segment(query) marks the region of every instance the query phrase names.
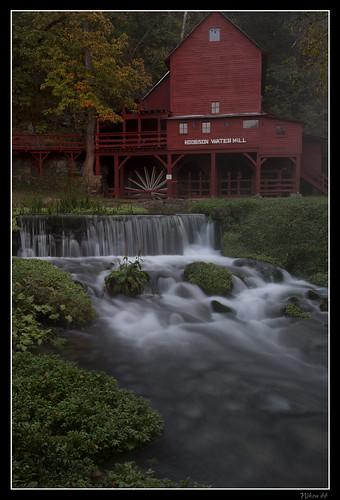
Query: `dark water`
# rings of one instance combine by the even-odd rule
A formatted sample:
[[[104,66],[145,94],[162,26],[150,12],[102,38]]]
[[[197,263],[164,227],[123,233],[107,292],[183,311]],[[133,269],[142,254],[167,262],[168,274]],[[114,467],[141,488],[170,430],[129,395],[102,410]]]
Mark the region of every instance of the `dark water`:
[[[182,241],[181,255],[170,255],[165,253],[143,256],[143,268],[150,273],[152,288],[138,298],[101,296],[105,276],[113,263],[121,260],[118,255],[101,256],[43,257],[70,273],[87,287],[98,316],[95,322],[83,332],[68,330],[63,331],[69,342],[61,351],[63,357],[78,361],[81,367],[103,370],[117,378],[120,384],[151,400],[152,405],[164,415],[165,430],[160,438],[142,451],[124,458],[154,469],[157,474],[177,481],[190,476],[192,480],[218,488],[326,488],[328,483],[327,380],[327,313],[320,311],[320,301],[307,299],[308,290],[312,289],[326,297],[327,292],[274,267],[223,257],[212,246],[212,229],[206,222],[191,229],[193,236]],[[183,271],[186,263],[202,260],[227,266],[235,275],[232,295],[227,298],[206,296],[197,286],[183,282]],[[311,319],[294,319],[285,317],[281,312],[292,296],[297,297],[302,307],[311,313]],[[211,303],[214,299],[231,308],[232,313],[214,313]],[[152,238],[162,238],[157,229]]]

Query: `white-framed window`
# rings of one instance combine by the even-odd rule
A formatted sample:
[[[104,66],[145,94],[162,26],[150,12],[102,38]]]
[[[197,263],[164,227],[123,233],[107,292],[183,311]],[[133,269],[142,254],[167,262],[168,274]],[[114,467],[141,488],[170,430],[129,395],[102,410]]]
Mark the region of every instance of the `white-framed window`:
[[[220,111],[220,105],[219,101],[212,101],[211,104],[211,113],[214,114],[218,114]]]
[[[243,120],[243,128],[258,128],[259,126],[259,120]]]
[[[212,42],[216,41],[220,41],[220,28],[210,28],[209,33],[209,41]]]
[[[202,122],[202,133],[210,133],[210,122]]]
[[[279,136],[285,136],[286,134],[286,126],[283,124],[279,125],[276,125],[276,135]]]
[[[188,132],[188,124],[186,123],[179,123],[179,134],[187,134]]]

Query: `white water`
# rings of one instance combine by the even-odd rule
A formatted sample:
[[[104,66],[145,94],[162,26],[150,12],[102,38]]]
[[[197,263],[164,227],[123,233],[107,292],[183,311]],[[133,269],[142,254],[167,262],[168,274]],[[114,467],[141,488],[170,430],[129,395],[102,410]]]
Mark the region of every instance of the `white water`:
[[[57,266],[73,274],[74,278],[84,283],[92,297],[98,318],[85,332],[64,330],[70,342],[61,354],[87,368],[104,370],[117,378],[122,385],[149,399],[165,418],[165,430],[161,438],[142,452],[127,456],[146,468],[151,466],[159,475],[179,480],[189,476],[195,481],[219,488],[325,488],[327,483],[327,313],[320,311],[319,302],[307,298],[308,290],[316,288],[304,281],[296,279],[272,266],[263,264],[254,267],[253,263],[221,256],[212,246],[212,227],[199,220],[190,226],[190,242],[186,232],[181,243],[175,240],[182,237],[179,231],[168,246],[162,241],[162,253],[155,255],[143,255],[143,267],[151,276],[150,288],[142,296],[135,298],[101,296],[105,277],[113,263],[118,264],[124,252],[111,256],[46,257]],[[233,293],[227,297],[208,297],[196,286],[183,281],[183,271],[186,263],[201,260],[227,266],[234,274]],[[302,307],[311,314],[311,319],[293,319],[283,316],[282,311],[291,296],[297,297]],[[233,312],[223,314],[214,312],[212,306],[213,299],[229,306]],[[164,239],[168,233],[154,224],[156,231],[147,238]],[[328,293],[326,289],[316,289],[323,297]],[[169,254],[182,246],[181,254]]]

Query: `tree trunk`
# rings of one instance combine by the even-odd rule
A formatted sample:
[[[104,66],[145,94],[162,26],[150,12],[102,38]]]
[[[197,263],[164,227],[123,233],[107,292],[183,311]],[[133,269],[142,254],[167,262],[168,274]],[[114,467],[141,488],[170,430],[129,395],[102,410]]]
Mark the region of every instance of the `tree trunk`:
[[[90,116],[87,124],[85,137],[86,151],[86,155],[84,163],[82,169],[82,175],[84,183],[88,186],[91,184],[91,180],[93,179],[94,175],[93,171],[95,158],[95,150],[94,135],[96,124],[96,119],[94,116]]]
[[[182,24],[181,35],[181,40],[182,42],[184,37],[185,31],[186,21],[187,15],[187,11],[184,11]]]

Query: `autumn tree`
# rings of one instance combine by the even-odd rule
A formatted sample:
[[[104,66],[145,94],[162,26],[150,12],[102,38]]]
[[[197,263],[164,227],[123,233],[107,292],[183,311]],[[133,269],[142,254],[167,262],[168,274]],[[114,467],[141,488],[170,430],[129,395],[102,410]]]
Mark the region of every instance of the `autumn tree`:
[[[31,56],[35,62],[37,71],[45,71],[45,76],[39,90],[51,94],[50,105],[43,110],[46,115],[62,116],[70,113],[84,132],[86,143],[86,156],[82,171],[83,178],[88,184],[93,176],[93,167],[95,155],[94,134],[97,117],[114,123],[122,120],[119,113],[124,105],[129,109],[135,109],[136,105],[133,97],[144,92],[150,83],[150,78],[146,75],[142,59],[135,59],[126,63],[125,56],[127,37],[124,33],[115,38],[113,26],[107,16],[100,12],[40,12],[30,13],[31,25],[26,27],[26,40],[30,39],[32,49]]]

